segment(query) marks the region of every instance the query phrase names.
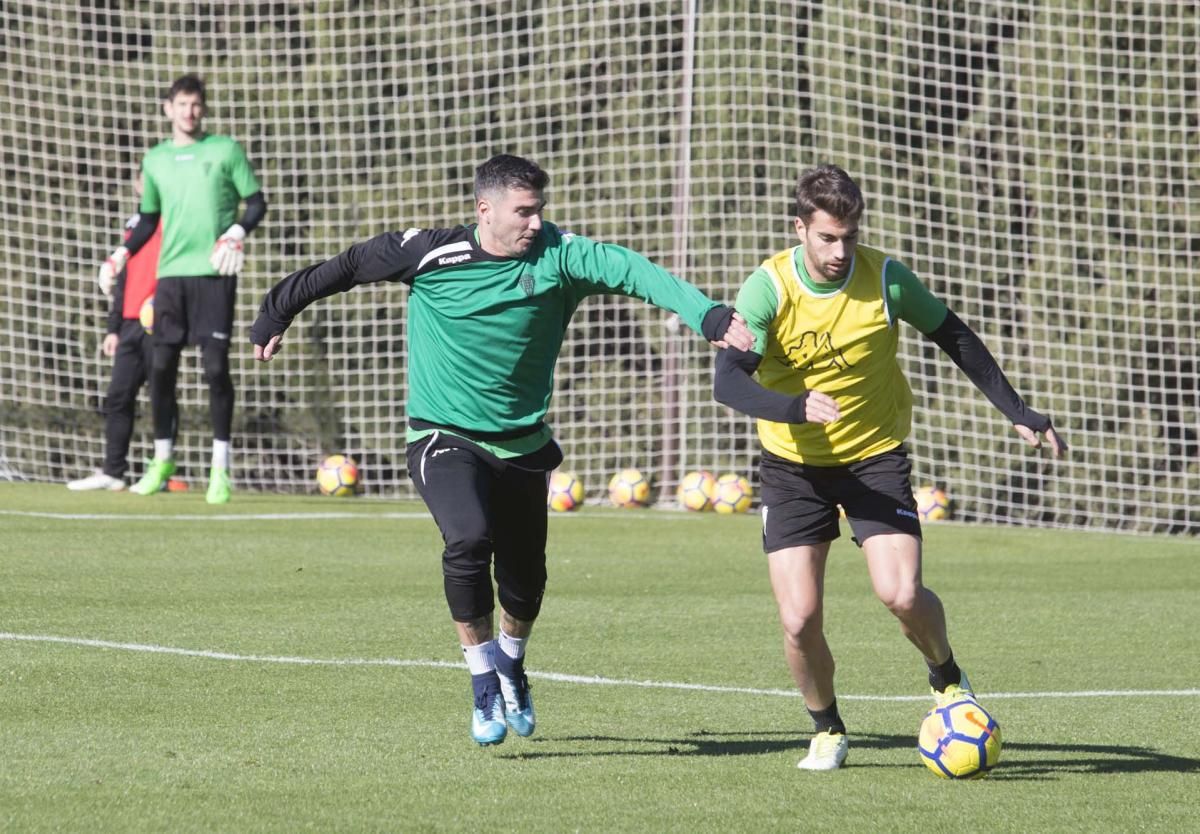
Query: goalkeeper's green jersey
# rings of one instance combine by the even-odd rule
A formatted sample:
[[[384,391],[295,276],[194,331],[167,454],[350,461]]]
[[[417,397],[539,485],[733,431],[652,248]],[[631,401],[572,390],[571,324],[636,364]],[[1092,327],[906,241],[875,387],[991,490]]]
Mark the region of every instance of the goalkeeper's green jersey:
[[[293,318],[313,301],[360,285],[386,281],[410,285],[408,310],[408,415],[411,423],[430,424],[483,442],[503,457],[526,453],[551,439],[542,421],[551,400],[554,368],[566,329],[579,303],[591,295],[604,293],[637,297],[677,314],[689,328],[704,335],[704,317],[718,305],[693,286],[629,249],[565,233],[546,221],[526,255],[514,259],[489,254],[478,245],[475,226],[387,233],[353,246],[332,259],[293,273],[274,287],[265,298],[252,331],[252,342],[262,344],[288,327]]]
[[[160,214],[163,233],[158,272],[159,279],[218,275],[209,261],[215,242],[236,220],[240,200],[257,193],[261,187],[241,145],[230,137],[205,135],[196,142],[181,146],[168,139],[147,152],[142,162],[143,188],[140,209],[143,213]]]

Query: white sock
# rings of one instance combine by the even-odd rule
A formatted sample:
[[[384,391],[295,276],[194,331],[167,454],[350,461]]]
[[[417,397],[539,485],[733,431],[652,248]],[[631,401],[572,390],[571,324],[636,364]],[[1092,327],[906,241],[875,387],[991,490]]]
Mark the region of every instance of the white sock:
[[[529,638],[516,638],[508,635],[502,628],[496,642],[500,649],[509,657],[515,660],[520,660],[523,656],[525,652],[525,647]]]
[[[222,441],[214,439],[212,447],[212,467],[218,467],[228,470],[230,465],[230,440]]]
[[[494,671],[495,667],[493,651],[495,643],[490,640],[481,644],[470,646],[462,645],[462,650],[471,674],[476,675]]]
[[[157,461],[169,460],[173,458],[173,440],[169,439],[162,440],[154,439],[154,459]]]

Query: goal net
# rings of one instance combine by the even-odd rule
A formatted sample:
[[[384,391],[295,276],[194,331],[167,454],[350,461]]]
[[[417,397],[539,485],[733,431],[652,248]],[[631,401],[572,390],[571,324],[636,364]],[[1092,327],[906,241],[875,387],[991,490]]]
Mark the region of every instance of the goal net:
[[[1195,3],[868,2],[817,4],[795,0],[545,2],[109,2],[40,0],[0,5],[0,129],[4,163],[0,303],[0,478],[62,482],[100,464],[103,452],[102,404],[111,365],[99,350],[107,307],[94,275],[136,206],[129,181],[144,151],[169,133],[158,101],[175,76],[198,71],[209,86],[208,130],[241,140],[258,171],[271,209],[248,242],[235,337],[235,479],[240,489],[309,492],[320,457],[340,451],[360,460],[372,496],[411,497],[403,453],[406,390],[405,291],[395,284],[362,289],[319,302],[297,319],[276,362],[254,364],[246,333],[264,291],[284,275],[382,231],[468,222],[474,167],[497,151],[529,155],[552,174],[546,218],[578,234],[635,248],[726,302],[763,258],[792,244],[790,190],[800,169],[827,160],[848,169],[868,195],[863,240],[900,258],[981,335],[1032,407],[1050,414],[1074,450],[1066,461],[1029,449],[952,363],[911,327],[902,324],[901,359],[915,392],[914,480],[944,486],[962,519],[1039,526],[1200,533],[1200,427],[1197,314],[1200,298],[1200,141]],[[610,474],[632,465],[652,475],[666,504],[677,479],[692,468],[755,475],[757,443],[752,421],[711,401],[712,349],[665,314],[639,302],[607,296],[582,305],[562,351],[550,419],[572,469],[598,501]],[[178,459],[187,478],[204,482],[210,447],[206,388],[195,350],[181,363]],[[131,455],[136,475],[152,438],[145,393]]]

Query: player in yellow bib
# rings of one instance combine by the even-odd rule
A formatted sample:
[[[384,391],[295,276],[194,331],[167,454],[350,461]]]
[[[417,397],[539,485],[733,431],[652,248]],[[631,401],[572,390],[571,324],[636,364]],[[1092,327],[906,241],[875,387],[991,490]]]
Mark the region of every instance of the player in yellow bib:
[[[782,624],[786,659],[816,728],[801,770],[833,770],[844,763],[849,739],[834,696],[834,661],[822,629],[824,573],[831,542],[839,536],[839,504],[864,555],[875,593],[899,621],[902,632],[921,651],[929,670],[929,680],[936,702],[975,697],[950,648],[942,602],[921,580],[922,547],[921,528],[910,483],[911,468],[904,442],[911,428],[912,394],[897,359],[899,321],[908,322],[941,347],[1033,447],[1046,443],[1057,458],[1068,448],[1047,417],[1027,407],[976,334],[926,288],[904,264],[878,250],[859,245],[859,225],[866,204],[858,186],[840,167],[825,164],[801,173],[797,184],[795,228],[801,244],[773,255],[747,278],[735,305],[757,340],[752,351],[722,350],[713,380],[715,399],[756,418],[763,450],[760,468],[764,550]]]

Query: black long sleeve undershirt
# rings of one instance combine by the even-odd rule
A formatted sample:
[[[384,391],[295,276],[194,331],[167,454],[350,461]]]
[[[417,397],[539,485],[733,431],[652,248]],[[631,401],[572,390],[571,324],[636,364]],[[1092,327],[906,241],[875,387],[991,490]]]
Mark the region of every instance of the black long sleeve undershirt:
[[[948,311],[942,324],[926,336],[940,347],[999,411],[1015,425],[1024,425],[1037,432],[1044,432],[1052,422],[1044,415],[1030,408],[1010,384],[993,356],[976,334],[952,311]]]
[[[245,212],[239,223],[248,234],[259,225],[266,215],[267,203],[262,190],[245,198],[246,208]]]
[[[157,213],[151,213],[139,212],[137,224],[131,229],[127,238],[123,244],[131,255],[136,253],[150,240],[158,226],[161,215]]]
[[[292,323],[293,317],[312,303],[340,292],[346,292],[356,286],[386,280],[396,274],[395,263],[399,263],[403,245],[401,235],[386,233],[356,244],[327,260],[317,262],[292,273],[272,287],[263,298],[257,316],[250,329],[251,343],[265,347],[271,337],[284,333]]]
[[[713,394],[717,401],[749,416],[774,422],[796,424],[805,422],[805,399],[807,395],[796,397],[765,388],[752,377],[762,360],[761,354],[751,351],[743,351],[733,348],[727,348],[718,352],[714,373]]]

